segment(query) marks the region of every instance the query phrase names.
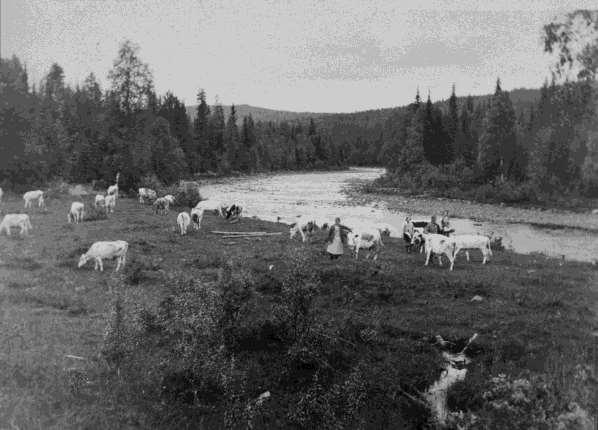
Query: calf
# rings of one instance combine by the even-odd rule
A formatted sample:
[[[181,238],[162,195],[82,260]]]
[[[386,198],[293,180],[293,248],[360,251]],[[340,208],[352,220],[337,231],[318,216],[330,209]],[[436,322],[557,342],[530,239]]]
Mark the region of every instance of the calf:
[[[199,230],[201,227],[201,223],[203,218],[204,210],[203,208],[199,206],[201,202],[196,205],[196,207],[191,210],[191,215],[190,213],[192,223],[195,230]]]
[[[222,211],[222,205],[219,201],[215,200],[207,199],[199,202],[195,207],[195,208],[199,209],[212,211],[213,213],[218,214],[224,217],[224,215]]]
[[[70,223],[72,222],[76,224],[82,222],[83,218],[84,210],[84,204],[81,202],[73,202],[67,217],[68,222]]]
[[[431,254],[433,253],[437,255],[439,264],[442,267],[442,254],[446,255],[450,263],[450,270],[453,271],[456,244],[453,238],[438,234],[424,234],[424,247],[426,255],[426,259],[425,266],[428,266]]]
[[[120,240],[116,241],[101,241],[93,243],[87,252],[81,255],[78,264],[79,268],[86,264],[89,260],[94,260],[94,270],[98,270],[103,271],[103,259],[117,259],[117,265],[114,271],[117,271],[125,265],[128,248],[128,243],[125,241]]]
[[[139,188],[138,192],[139,196],[139,203],[143,204],[147,201],[154,201],[157,197],[157,193],[153,190],[149,188]]]
[[[114,195],[107,195],[105,198],[105,204],[106,212],[109,213],[113,213],[114,211],[115,206],[116,202],[116,196]]]
[[[23,195],[24,203],[24,207],[29,209],[32,205],[32,201],[36,200],[38,201],[38,206],[40,209],[44,209],[45,207],[44,192],[41,190],[37,190],[33,191],[29,191],[27,192]]]
[[[16,227],[20,227],[20,235],[28,234],[30,229],[33,229],[30,220],[29,215],[25,214],[6,214],[0,224],[0,233],[4,230],[9,237],[11,234],[11,228]]]
[[[189,226],[191,222],[191,218],[187,212],[182,212],[178,214],[177,218],[177,222],[181,235],[185,235]]]
[[[297,222],[290,225],[290,239],[292,239],[299,233],[301,236],[303,242],[307,242],[312,233],[318,229],[318,227],[315,221],[309,221],[307,222]]]
[[[156,199],[153,204],[154,212],[154,213],[163,215],[168,213],[169,211],[169,204],[168,200],[165,199],[163,197]]]
[[[94,205],[96,209],[105,206],[105,196],[102,194],[98,194],[95,196]]]
[[[492,256],[492,251],[490,245],[490,238],[486,236],[480,235],[471,234],[469,235],[456,235],[452,237],[456,244],[455,254],[455,258],[460,250],[465,250],[468,263],[470,261],[469,256],[469,249],[479,249],[482,253],[483,259],[482,264],[486,264],[488,257]]]
[[[371,258],[376,261],[384,245],[382,241],[382,233],[381,229],[374,229],[374,230],[357,233],[350,233],[348,239],[348,245],[352,248],[355,259],[358,259],[358,255],[360,248],[368,251],[365,259]]]

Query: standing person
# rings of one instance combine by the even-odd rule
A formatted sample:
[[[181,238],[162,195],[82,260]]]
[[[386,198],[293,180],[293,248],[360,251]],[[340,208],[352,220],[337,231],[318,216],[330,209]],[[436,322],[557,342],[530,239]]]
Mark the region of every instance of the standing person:
[[[430,223],[427,224],[424,230],[426,233],[435,234],[440,234],[441,230],[439,226],[436,221],[436,215],[432,215]]]
[[[414,235],[414,224],[413,224],[411,215],[407,215],[403,226],[403,238],[406,244],[406,250],[409,254],[411,252],[413,235]]]
[[[455,232],[453,231],[455,230],[450,228],[450,223],[449,219],[448,210],[444,210],[442,215],[440,224],[441,234],[443,234],[447,236],[449,236],[449,234]]]
[[[340,223],[340,218],[337,217],[333,226],[329,229],[328,240],[329,244],[326,249],[331,259],[335,259],[339,257],[344,253],[344,246],[347,242],[347,233],[352,230],[345,226]]]

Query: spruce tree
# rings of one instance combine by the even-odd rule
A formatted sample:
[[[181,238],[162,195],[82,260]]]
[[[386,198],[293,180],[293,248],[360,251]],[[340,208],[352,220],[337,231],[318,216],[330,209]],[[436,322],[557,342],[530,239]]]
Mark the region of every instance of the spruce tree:
[[[455,92],[455,86],[453,83],[452,92],[448,104],[448,113],[446,117],[446,128],[447,140],[445,146],[445,155],[443,161],[445,163],[449,163],[454,159],[455,151],[457,144],[457,138],[459,130],[459,115],[457,103],[457,98]]]
[[[482,177],[490,179],[499,175],[501,180],[507,180],[517,153],[516,133],[515,128],[516,124],[514,111],[508,93],[502,91],[500,84],[500,80],[497,80],[496,90],[491,100],[484,122],[478,146],[478,164],[482,173]]]
[[[206,95],[204,90],[200,89],[197,96],[197,107],[194,120],[193,121],[193,156],[191,159],[191,166],[193,173],[201,170],[205,171],[211,168],[210,162],[211,158],[210,149],[209,123],[210,119],[210,109],[206,101]]]
[[[224,138],[225,158],[227,162],[221,163],[221,168],[225,171],[232,169],[237,171],[241,169],[242,160],[240,159],[239,146],[239,132],[237,126],[237,119],[235,106],[232,104],[230,109],[230,113],[227,120]]]

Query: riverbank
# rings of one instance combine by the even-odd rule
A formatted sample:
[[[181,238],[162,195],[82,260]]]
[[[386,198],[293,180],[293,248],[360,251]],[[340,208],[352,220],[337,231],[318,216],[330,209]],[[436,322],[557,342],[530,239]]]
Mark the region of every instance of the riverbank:
[[[471,219],[480,222],[485,221],[492,222],[521,223],[547,228],[574,228],[598,233],[598,215],[587,212],[577,212],[555,209],[531,208],[493,204],[479,203],[467,200],[453,199],[423,195],[414,196],[408,195],[401,195],[398,190],[394,193],[363,192],[364,181],[354,181],[344,189],[351,204],[369,204],[384,201],[388,209],[392,211],[400,211],[430,215],[435,214],[441,214],[443,210],[448,210],[451,217]]]
[[[289,240],[286,225],[245,218],[236,225],[206,214],[201,230],[182,237],[174,232],[176,213],[161,217],[132,199],[119,199],[115,213],[108,218],[67,226],[65,214],[72,197],[56,196],[46,213],[32,212],[33,229],[29,238],[1,238],[3,245],[0,267],[1,344],[0,427],[41,428],[150,428],[221,428],[224,424],[253,422],[255,428],[353,426],[364,421],[374,427],[421,428],[432,424],[422,393],[438,378],[443,367],[437,334],[457,349],[476,332],[478,336],[469,349],[468,375],[448,396],[451,407],[490,415],[482,395],[491,377],[503,373],[511,378],[540,376],[548,382],[553,405],[544,405],[549,419],[555,419],[573,400],[594,415],[596,405],[584,398],[586,386],[576,375],[578,366],[592,365],[593,331],[598,329],[593,307],[597,299],[595,265],[497,251],[489,265],[482,266],[478,255],[469,264],[460,256],[452,273],[442,266],[423,267],[423,255],[406,253],[401,241],[390,237],[378,262],[342,258],[332,261],[323,256],[326,234],[320,231],[309,244]],[[107,263],[104,273],[76,267],[78,257],[95,240],[126,240],[130,243],[128,263],[122,273],[111,273],[113,263]],[[247,239],[228,239],[209,233],[213,230],[263,231],[282,235]],[[5,211],[22,211],[20,199],[7,201]]]

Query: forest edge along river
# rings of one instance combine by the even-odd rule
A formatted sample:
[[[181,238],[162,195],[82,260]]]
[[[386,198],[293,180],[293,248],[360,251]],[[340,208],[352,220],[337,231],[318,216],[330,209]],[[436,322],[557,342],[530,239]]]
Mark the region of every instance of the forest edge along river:
[[[358,229],[369,226],[388,226],[393,237],[399,237],[406,212],[412,213],[415,220],[429,220],[430,216],[447,209],[451,217],[451,224],[457,234],[480,233],[502,237],[503,245],[516,252],[525,254],[538,253],[548,256],[578,261],[595,262],[598,255],[598,215],[561,211],[546,211],[495,205],[479,204],[456,200],[431,198],[405,197],[397,195],[363,195],[352,190],[352,185],[359,182],[372,181],[384,173],[383,168],[351,168],[347,170],[303,173],[285,173],[213,180],[209,180],[201,187],[205,198],[218,198],[241,203],[244,208],[244,216],[254,216],[263,220],[291,222],[300,215],[303,219],[315,220],[319,225],[332,222],[338,215],[344,224]]]

